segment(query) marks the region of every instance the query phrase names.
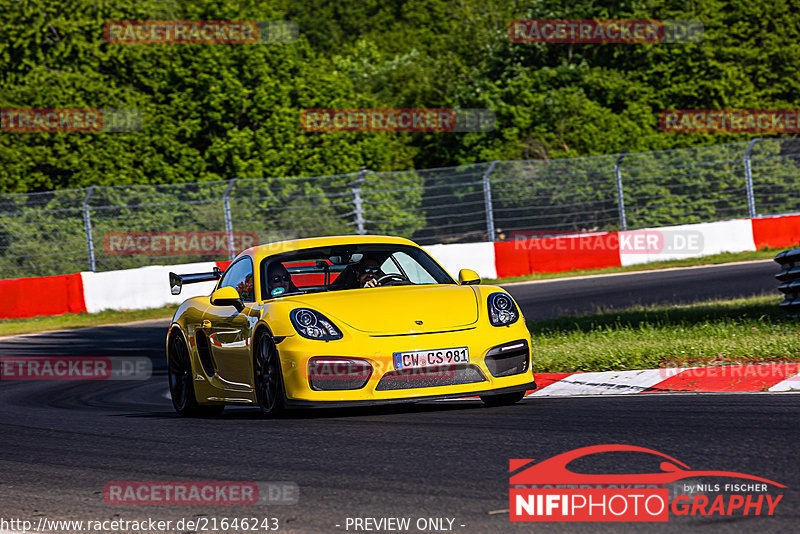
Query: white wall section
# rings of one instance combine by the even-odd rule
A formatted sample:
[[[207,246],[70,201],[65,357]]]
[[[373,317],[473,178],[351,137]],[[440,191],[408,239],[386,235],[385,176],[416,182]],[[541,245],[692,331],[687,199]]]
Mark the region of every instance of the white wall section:
[[[476,271],[481,278],[497,278],[494,243],[488,242],[474,243],[440,244],[421,247],[432,256],[457,281],[459,269],[470,269]]]
[[[191,297],[210,294],[216,282],[203,282],[184,286],[180,295],[171,295],[168,275],[169,271],[181,274],[211,272],[216,265],[215,261],[167,266],[158,265],[125,270],[102,272],[81,272],[86,307],[89,314],[107,309],[141,309],[161,307],[170,304],[179,304]]]
[[[619,232],[620,246],[620,257],[622,266],[660,261],[705,256],[727,252],[756,251],[751,219],[738,219],[734,220]]]

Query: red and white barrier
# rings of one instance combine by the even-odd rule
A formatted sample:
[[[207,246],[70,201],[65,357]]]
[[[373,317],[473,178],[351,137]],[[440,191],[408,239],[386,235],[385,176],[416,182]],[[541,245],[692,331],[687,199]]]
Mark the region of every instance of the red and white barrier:
[[[80,273],[65,275],[4,280],[0,280],[0,294],[2,298],[2,306],[0,306],[0,319],[56,315],[67,313],[78,313],[87,311],[84,301],[83,290]]]
[[[168,275],[170,271],[182,273],[209,272],[216,266],[216,262],[200,262],[188,264],[168,266],[150,266],[133,269],[103,272],[81,272],[86,311],[92,313],[108,309],[142,309],[163,307],[169,304],[178,304],[191,297],[210,294],[215,285],[215,281],[198,283],[185,286],[180,295],[171,295]]]
[[[500,278],[538,273],[596,269],[680,258],[696,257],[727,252],[752,251],[763,247],[790,248],[800,244],[800,215],[744,219],[620,232],[583,234],[539,239],[423,246],[455,279],[462,268],[473,269],[483,278]],[[181,302],[189,297],[209,294],[215,282],[187,285],[179,296],[169,294],[168,272],[186,273],[211,271],[215,265],[224,270],[230,262],[203,262],[168,266],[157,265],[134,269],[96,273],[88,272],[67,275],[7,280],[0,280],[0,292],[4,305],[0,310],[0,318],[19,318],[110,309],[136,309],[153,308]]]
[[[752,219],[752,229],[756,248],[768,247],[771,248],[789,248],[796,247],[800,241],[800,215],[787,215],[789,216],[768,217]]]
[[[498,277],[522,276],[533,273],[549,273],[620,266],[619,239],[617,233],[593,233],[556,237],[498,242],[494,243],[495,261]]]
[[[457,280],[458,272],[462,269],[470,269],[476,272],[483,278],[498,278],[496,267],[494,249],[494,244],[490,242],[473,243],[422,246],[451,276]]]
[[[707,256],[727,252],[735,253],[756,250],[753,234],[753,224],[748,218],[735,220],[628,231],[619,233],[620,244],[620,262],[622,266],[660,261]],[[643,237],[645,242],[641,245],[636,243],[636,237]]]
[[[495,243],[495,260],[498,277],[522,276],[533,273],[596,269],[647,263],[657,261],[707,256],[727,252],[733,253],[751,251],[766,247],[777,248],[789,248],[800,244],[800,215],[752,219],[743,219],[610,233],[585,234],[541,239],[499,242]]]

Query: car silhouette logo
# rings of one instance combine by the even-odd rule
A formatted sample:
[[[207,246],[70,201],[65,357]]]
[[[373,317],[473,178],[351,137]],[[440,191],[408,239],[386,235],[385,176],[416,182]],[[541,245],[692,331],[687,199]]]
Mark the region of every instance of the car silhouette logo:
[[[654,450],[636,446],[613,444],[607,444],[580,448],[560,454],[537,463],[511,476],[509,481],[510,485],[564,484],[666,484],[687,478],[716,476],[721,477],[740,478],[763,482],[782,488],[786,486],[764,478],[737,472],[692,470],[689,466],[670,456]],[[659,456],[667,460],[660,463],[661,472],[626,474],[586,474],[570,471],[566,465],[573,461],[589,455],[604,452],[641,452]],[[510,471],[514,471],[535,461],[533,459],[523,460],[515,459],[510,461]]]

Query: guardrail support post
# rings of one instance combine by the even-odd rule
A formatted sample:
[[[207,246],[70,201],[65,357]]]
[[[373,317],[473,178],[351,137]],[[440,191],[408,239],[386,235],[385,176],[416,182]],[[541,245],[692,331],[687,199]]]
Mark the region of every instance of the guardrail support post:
[[[229,260],[233,260],[235,256],[234,241],[232,221],[230,206],[230,194],[237,180],[235,177],[229,181],[223,197],[224,220],[227,237]]]
[[[620,225],[621,230],[623,231],[627,230],[627,222],[624,201],[624,197],[620,166],[628,151],[627,149],[623,149],[615,163],[615,175],[618,205]]]
[[[755,144],[761,139],[757,138],[752,139],[747,148],[744,157],[744,162],[746,182],[746,189],[749,218],[755,218],[756,214],[754,196],[751,167],[751,154]]]
[[[491,191],[490,176],[494,169],[497,163],[497,160],[491,162],[487,170],[482,177],[485,206],[486,227],[489,241],[494,242],[495,240],[495,228],[493,215],[492,196]]]
[[[357,174],[351,190],[353,197],[353,202],[355,218],[356,232],[359,235],[365,235],[366,233],[363,206],[363,201],[361,197],[361,187],[368,171],[362,166],[360,170]]]
[[[83,218],[87,243],[89,267],[92,272],[96,272],[96,266],[92,230],[89,207],[89,201],[93,194],[95,186],[90,186],[87,192],[82,205]]]

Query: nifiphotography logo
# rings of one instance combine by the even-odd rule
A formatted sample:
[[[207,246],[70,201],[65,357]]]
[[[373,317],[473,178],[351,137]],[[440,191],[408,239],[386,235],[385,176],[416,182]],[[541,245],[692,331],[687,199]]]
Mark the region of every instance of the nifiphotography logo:
[[[511,475],[509,480],[510,522],[633,522],[668,522],[672,516],[728,517],[733,516],[772,516],[783,497],[782,493],[776,494],[776,488],[787,488],[780,483],[756,476],[737,472],[709,470],[692,470],[689,466],[670,456],[654,450],[636,446],[616,444],[606,444],[575,449],[538,462],[531,459],[511,459],[509,465]],[[568,467],[574,462],[584,467],[594,458],[606,456],[600,453],[620,453],[652,455],[659,463],[659,471],[641,473],[586,474],[573,471]],[[725,479],[710,483],[705,480],[721,478]],[[607,460],[600,465],[608,466]]]

